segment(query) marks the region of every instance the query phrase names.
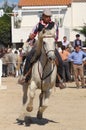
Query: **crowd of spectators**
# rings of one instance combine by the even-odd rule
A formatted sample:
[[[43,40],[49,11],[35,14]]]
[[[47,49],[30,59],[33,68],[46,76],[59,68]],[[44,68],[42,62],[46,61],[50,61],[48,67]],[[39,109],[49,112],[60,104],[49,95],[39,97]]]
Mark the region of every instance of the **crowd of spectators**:
[[[63,81],[66,82],[70,82],[74,79],[76,83],[77,88],[78,87],[80,86],[79,84],[79,80],[81,81],[81,85],[83,88],[85,84],[84,79],[84,67],[83,60],[84,62],[86,58],[86,51],[85,53],[82,49],[83,45],[83,43],[80,39],[80,35],[78,34],[77,33],[76,38],[72,44],[67,40],[67,36],[64,36],[61,42],[61,46],[59,48],[57,43],[57,48],[61,57],[63,61]],[[19,48],[17,51],[17,49],[7,48],[3,48],[5,49],[0,49],[0,58],[2,61],[2,77],[12,76],[17,77],[23,74],[23,70],[24,66],[23,67],[25,56],[24,58],[24,53],[23,48]],[[78,52],[77,50],[78,47]]]
[[[16,77],[20,75],[22,75],[22,71],[23,67],[22,69],[23,65],[23,57],[22,48],[19,48],[18,50],[10,48],[4,48],[0,50],[0,58],[2,61],[2,77],[12,76]]]

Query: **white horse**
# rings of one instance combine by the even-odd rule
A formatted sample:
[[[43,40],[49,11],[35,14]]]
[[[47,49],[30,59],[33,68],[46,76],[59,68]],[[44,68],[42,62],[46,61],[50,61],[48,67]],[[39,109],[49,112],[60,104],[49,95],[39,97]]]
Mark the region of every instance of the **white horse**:
[[[56,57],[55,54],[55,47],[56,49],[55,40],[55,30],[54,29],[50,30],[44,30],[41,32],[40,33],[38,38],[37,45],[38,49],[41,49],[41,55],[37,62],[33,65],[32,70],[32,75],[30,83],[26,85],[26,83],[23,87],[23,105],[24,107],[27,101],[27,97],[29,98],[29,101],[26,107],[26,109],[29,113],[30,112],[33,110],[33,101],[35,94],[35,92],[37,88],[41,89],[41,92],[39,98],[40,101],[38,110],[37,114],[37,118],[40,118],[41,120],[44,110],[47,108],[48,104],[48,100],[50,95],[51,87],[52,89],[55,85],[56,80],[57,68],[55,62]],[[28,95],[28,87],[29,89],[29,97],[26,95]]]

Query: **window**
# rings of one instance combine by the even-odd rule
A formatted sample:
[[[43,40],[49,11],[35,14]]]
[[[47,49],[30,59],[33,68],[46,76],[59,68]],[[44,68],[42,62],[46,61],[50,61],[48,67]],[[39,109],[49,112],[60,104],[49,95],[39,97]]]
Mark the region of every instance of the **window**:
[[[18,16],[14,16],[14,28],[20,28],[21,26],[21,24],[22,18],[17,15]]]

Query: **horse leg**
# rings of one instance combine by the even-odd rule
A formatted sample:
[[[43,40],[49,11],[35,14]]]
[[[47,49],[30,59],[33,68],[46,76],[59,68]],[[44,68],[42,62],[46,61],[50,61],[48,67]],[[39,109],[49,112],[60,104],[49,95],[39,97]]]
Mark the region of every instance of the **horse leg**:
[[[26,108],[27,111],[30,112],[33,110],[33,101],[35,94],[36,88],[37,88],[35,83],[36,82],[32,81],[30,86],[29,89],[29,102]]]
[[[25,105],[27,101],[28,97],[27,95],[28,89],[28,83],[25,83],[23,86],[23,105]]]
[[[27,97],[28,89],[28,83],[26,83],[21,87],[23,87],[22,90],[23,88],[23,92],[22,105],[23,103],[22,108],[18,119],[22,121],[23,119],[24,121],[24,119],[27,114],[27,112],[25,108],[27,102],[28,96]]]
[[[37,113],[37,117],[38,119],[42,119],[43,115],[43,113],[48,106],[48,101],[50,94],[50,90],[48,90],[46,91],[41,93],[39,97],[40,103],[39,108]]]
[[[39,108],[37,113],[37,117],[38,119],[42,119],[43,113],[44,109],[45,111],[45,106],[43,106],[43,99],[44,93],[42,91],[39,96],[39,102],[40,100]]]

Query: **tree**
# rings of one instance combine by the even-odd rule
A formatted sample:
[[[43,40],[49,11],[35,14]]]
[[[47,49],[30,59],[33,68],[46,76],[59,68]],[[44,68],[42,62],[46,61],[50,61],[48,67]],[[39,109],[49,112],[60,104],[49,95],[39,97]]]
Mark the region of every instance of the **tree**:
[[[80,31],[80,33],[84,35],[85,37],[85,43],[86,41],[86,22]]]
[[[4,44],[5,46],[9,46],[7,45],[11,46],[12,45],[11,40],[11,16],[9,15],[8,14],[12,12],[13,8],[14,7],[10,7],[7,2],[5,2],[3,8],[4,12],[5,12],[4,16],[0,17],[0,43]]]
[[[7,45],[11,46],[11,18],[9,16],[5,15],[4,16],[0,18],[0,43],[2,43],[6,46],[9,46]]]

